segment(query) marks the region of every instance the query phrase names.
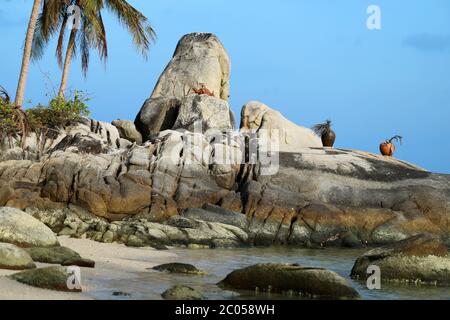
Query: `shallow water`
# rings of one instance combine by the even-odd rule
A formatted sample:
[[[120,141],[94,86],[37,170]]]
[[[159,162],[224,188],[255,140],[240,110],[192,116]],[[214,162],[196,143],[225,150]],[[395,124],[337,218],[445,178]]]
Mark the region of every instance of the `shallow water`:
[[[314,249],[264,248],[248,248],[244,249],[217,249],[211,250],[205,249],[199,250],[177,249],[170,251],[178,256],[170,262],[180,262],[193,264],[198,268],[208,272],[208,276],[193,276],[177,275],[151,271],[136,274],[133,279],[107,281],[101,284],[102,290],[91,293],[93,297],[99,299],[161,299],[160,294],[170,287],[176,285],[188,285],[201,290],[207,299],[284,299],[287,298],[276,295],[260,294],[256,296],[255,293],[223,291],[215,285],[233,270],[259,263],[298,263],[306,266],[323,267],[334,271],[348,279],[364,299],[381,299],[385,300],[402,299],[450,299],[450,289],[430,286],[400,285],[382,283],[382,290],[369,291],[365,286],[365,282],[350,280],[349,275],[355,260],[364,250],[326,249],[322,250]],[[115,291],[129,293],[131,296],[112,296]],[[167,258],[160,263],[168,263]]]

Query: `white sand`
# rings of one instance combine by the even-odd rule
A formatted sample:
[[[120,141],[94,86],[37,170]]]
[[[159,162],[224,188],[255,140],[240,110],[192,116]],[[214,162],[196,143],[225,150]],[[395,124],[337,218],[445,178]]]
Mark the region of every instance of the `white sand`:
[[[145,272],[147,268],[163,263],[171,261],[176,255],[168,251],[159,251],[149,248],[132,248],[117,244],[105,244],[83,239],[73,239],[65,237],[60,237],[59,240],[62,246],[68,247],[79,253],[82,257],[91,259],[95,261],[96,265],[94,269],[88,268],[81,268],[82,293],[67,293],[41,289],[28,286],[19,283],[4,276],[13,274],[18,271],[0,270],[0,300],[8,299],[45,300],[69,300],[92,299],[92,292],[101,290],[101,284],[111,280],[117,280],[130,279],[134,277],[136,273]],[[38,263],[38,267],[43,267],[49,265]]]

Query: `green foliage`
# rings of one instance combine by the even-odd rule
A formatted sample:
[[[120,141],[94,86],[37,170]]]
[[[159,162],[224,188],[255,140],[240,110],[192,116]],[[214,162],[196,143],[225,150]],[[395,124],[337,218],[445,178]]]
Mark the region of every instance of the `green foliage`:
[[[47,106],[38,105],[25,111],[25,120],[29,129],[39,135],[47,135],[49,131],[55,132],[59,129],[72,125],[81,119],[81,117],[89,115],[89,110],[86,104],[89,100],[82,92],[75,91],[70,99],[66,99],[62,97],[58,97],[52,98]],[[5,99],[0,99],[0,143],[6,138],[11,138],[22,134],[19,110],[11,103]]]
[[[12,137],[16,135],[20,129],[19,128],[19,123],[17,118],[17,114],[15,110],[14,105],[5,99],[0,99],[0,139],[2,140],[6,137]]]
[[[70,99],[66,99],[62,97],[56,97],[51,99],[48,106],[39,105],[26,111],[28,122],[31,130],[35,131],[43,129],[51,129],[55,130],[59,128],[64,128],[80,120],[82,116],[89,116],[89,110],[86,104],[89,100],[82,92],[75,91]]]

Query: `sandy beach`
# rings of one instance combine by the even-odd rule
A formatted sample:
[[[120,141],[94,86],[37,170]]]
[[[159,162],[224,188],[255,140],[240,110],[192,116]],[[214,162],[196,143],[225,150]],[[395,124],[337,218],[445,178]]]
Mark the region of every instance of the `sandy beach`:
[[[0,270],[0,300],[8,299],[39,300],[89,300],[93,299],[93,292],[102,290],[102,283],[109,281],[130,279],[134,277],[136,273],[145,272],[146,269],[161,263],[170,261],[177,256],[169,251],[160,251],[150,248],[133,248],[118,244],[106,244],[84,239],[73,239],[66,237],[59,237],[60,245],[68,247],[74,250],[84,257],[94,260],[97,263],[94,269],[86,268],[82,268],[81,272],[83,293],[70,293],[60,292],[36,288],[19,283],[6,277],[18,271],[4,270]],[[49,266],[38,262],[37,266],[42,267]]]

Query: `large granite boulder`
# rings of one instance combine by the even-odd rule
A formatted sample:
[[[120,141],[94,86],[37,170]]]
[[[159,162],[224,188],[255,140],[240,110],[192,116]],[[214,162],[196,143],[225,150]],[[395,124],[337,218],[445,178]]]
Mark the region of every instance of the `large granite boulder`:
[[[227,276],[224,280],[219,283],[221,287],[229,289],[246,290],[254,291],[259,290],[263,292],[288,294],[292,293],[307,297],[318,298],[353,299],[359,298],[357,291],[343,278],[334,272],[325,269],[319,268],[306,267],[298,265],[280,264],[259,264],[234,271]]]
[[[229,91],[230,61],[227,53],[223,46],[215,35],[207,33],[193,33],[184,36],[179,42],[172,59],[160,77],[151,96],[144,104],[136,118],[135,122],[136,126],[146,140],[152,135],[165,130],[172,129],[177,118],[182,99],[189,95],[194,94],[197,89],[205,88],[218,99],[228,101]]]
[[[55,234],[44,224],[21,210],[5,207],[0,207],[0,242],[4,242],[14,244],[20,247],[31,247],[36,246],[45,247],[58,246],[59,244]]]
[[[260,102],[252,101],[244,105],[241,114],[241,124],[240,128],[242,133],[251,132],[258,132],[259,135],[264,134],[275,143],[279,144],[279,151],[284,152],[298,152],[301,148],[314,147],[323,147],[322,143],[320,139],[311,129],[300,126],[288,120],[279,112]]]
[[[408,239],[389,245],[371,250],[360,256],[355,263],[350,275],[354,278],[366,280],[369,277],[368,270],[370,266],[377,266],[380,270],[381,281],[407,283],[440,285],[450,285],[450,257],[446,246],[438,239],[429,235],[418,235]]]
[[[210,90],[215,96],[228,102],[229,92],[230,62],[228,54],[218,38],[214,35],[210,33],[192,33],[184,36],[179,41],[172,59],[160,77],[151,97],[153,98],[162,97],[183,97],[197,89],[203,86]]]

